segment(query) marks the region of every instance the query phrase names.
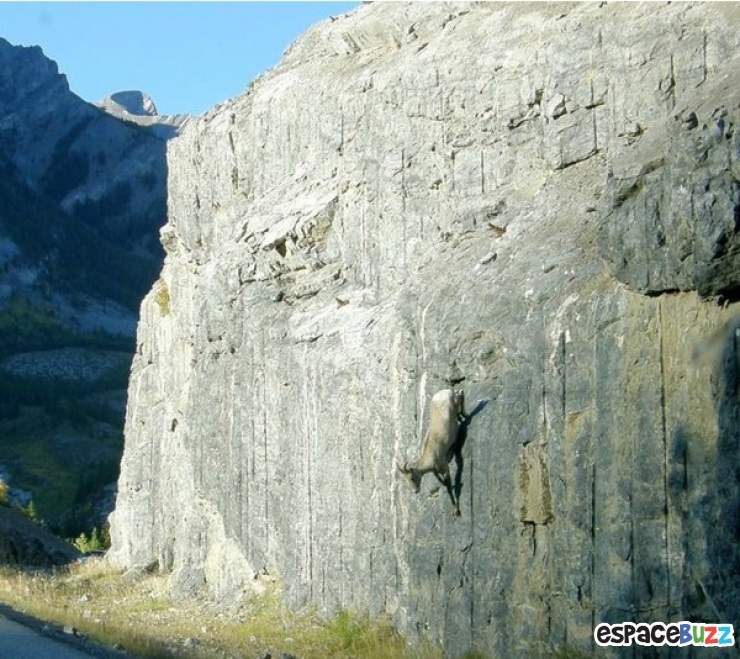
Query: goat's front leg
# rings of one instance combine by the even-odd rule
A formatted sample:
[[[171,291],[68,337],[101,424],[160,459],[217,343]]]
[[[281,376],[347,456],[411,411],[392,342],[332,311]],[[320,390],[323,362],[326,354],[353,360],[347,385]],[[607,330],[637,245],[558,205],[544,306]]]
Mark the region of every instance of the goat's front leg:
[[[449,470],[449,465],[443,470],[439,470],[435,469],[433,472],[438,481],[447,488],[451,483],[451,478]]]
[[[459,501],[455,497],[453,485],[450,474],[449,467],[448,464],[444,471],[434,471],[435,475],[442,485],[444,485],[450,498],[455,510],[455,516],[461,516],[459,505]]]

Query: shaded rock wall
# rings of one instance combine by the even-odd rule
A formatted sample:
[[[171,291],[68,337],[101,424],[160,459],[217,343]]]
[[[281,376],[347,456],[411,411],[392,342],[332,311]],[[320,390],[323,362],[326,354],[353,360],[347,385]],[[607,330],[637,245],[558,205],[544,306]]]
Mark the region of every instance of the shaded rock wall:
[[[439,641],[452,657],[474,647],[501,658],[566,644],[588,650],[598,621],[737,619],[738,425],[736,326],[736,159],[737,85],[720,83],[736,69],[738,9],[725,5],[484,4],[367,6],[310,30],[246,95],[193,123],[169,146],[170,219],[161,236],[168,254],[162,276],[144,303],[130,388],[126,446],[112,528],[112,559],[127,565],[156,561],[171,573],[175,594],[207,586],[217,598],[240,592],[262,571],[280,576],[288,603],[389,613],[403,632]],[[429,476],[415,497],[397,473],[395,465],[416,454],[431,393],[452,383],[465,391],[470,419],[456,474],[463,516],[454,519],[450,502]],[[722,137],[712,132],[723,111]]]

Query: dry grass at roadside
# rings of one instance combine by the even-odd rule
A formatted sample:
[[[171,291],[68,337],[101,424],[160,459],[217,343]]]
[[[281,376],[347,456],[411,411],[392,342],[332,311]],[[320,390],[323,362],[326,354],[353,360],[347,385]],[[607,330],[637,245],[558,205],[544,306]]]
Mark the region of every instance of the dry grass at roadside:
[[[303,659],[325,659],[329,657],[361,659],[441,659],[441,651],[436,647],[419,646],[412,649],[384,622],[371,622],[343,611],[328,622],[308,613],[295,614],[281,606],[278,591],[272,591],[249,598],[226,612],[196,600],[172,602],[167,595],[167,577],[159,575],[146,575],[134,580],[128,580],[101,559],[89,559],[63,570],[32,572],[0,567],[0,601],[25,614],[60,625],[72,626],[91,639],[107,646],[117,646],[143,659],[248,659],[265,656],[268,652],[276,659],[284,653]]]

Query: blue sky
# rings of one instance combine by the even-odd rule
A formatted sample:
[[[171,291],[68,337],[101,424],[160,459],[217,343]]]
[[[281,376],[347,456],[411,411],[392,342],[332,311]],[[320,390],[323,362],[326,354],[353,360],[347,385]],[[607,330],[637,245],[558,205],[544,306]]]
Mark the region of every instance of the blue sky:
[[[56,61],[61,72],[67,75],[71,89],[85,100],[95,102],[116,91],[138,89],[150,94],[161,114],[189,113],[201,114],[218,103],[241,94],[251,80],[278,62],[288,45],[309,27],[322,20],[351,10],[359,2],[0,2],[0,36],[17,45],[40,45],[47,56]]]

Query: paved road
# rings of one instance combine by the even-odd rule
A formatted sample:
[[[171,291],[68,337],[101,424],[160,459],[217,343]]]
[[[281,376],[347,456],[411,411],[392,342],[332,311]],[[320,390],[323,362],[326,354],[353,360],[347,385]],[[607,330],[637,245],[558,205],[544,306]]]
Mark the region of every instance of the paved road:
[[[0,659],[91,659],[92,655],[73,649],[66,645],[53,640],[42,635],[27,627],[0,616]]]

